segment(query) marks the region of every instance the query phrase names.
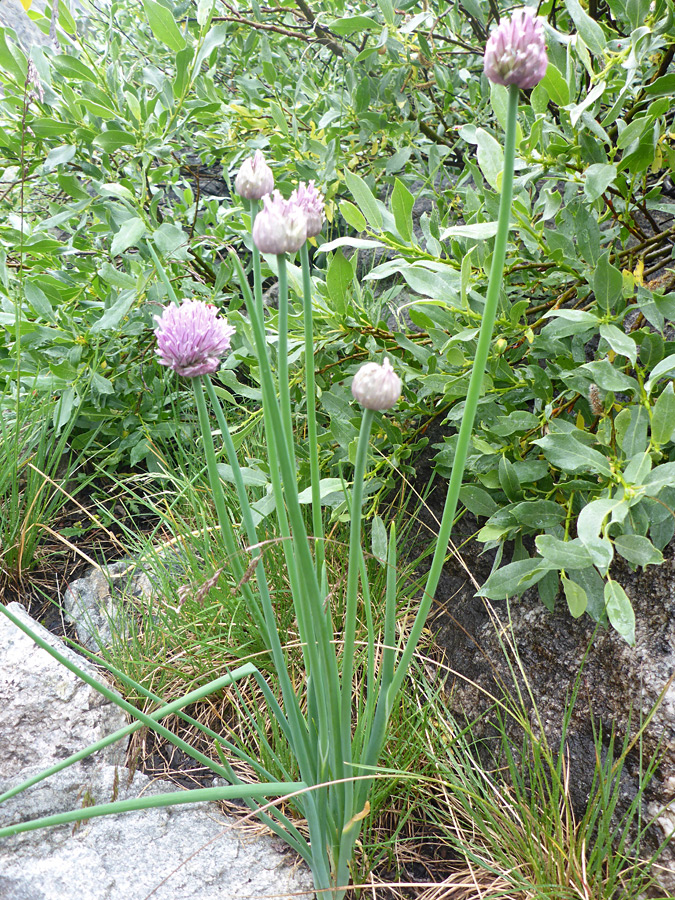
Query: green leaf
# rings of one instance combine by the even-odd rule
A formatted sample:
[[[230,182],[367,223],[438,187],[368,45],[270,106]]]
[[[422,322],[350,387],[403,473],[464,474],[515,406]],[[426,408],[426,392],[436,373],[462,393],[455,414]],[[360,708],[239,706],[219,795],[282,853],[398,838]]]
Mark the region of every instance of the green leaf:
[[[380,516],[376,515],[373,517],[371,530],[372,538],[372,552],[374,557],[379,561],[382,566],[386,565],[388,550],[388,541],[386,528]]]
[[[358,208],[352,203],[346,200],[342,200],[339,205],[340,212],[348,225],[358,232],[364,231],[366,227],[366,219]]]
[[[540,600],[547,609],[552,612],[555,607],[555,601],[559,591],[559,577],[557,571],[549,571],[538,582],[537,586]]]
[[[555,466],[565,472],[572,474],[584,471],[591,471],[609,477],[612,473],[609,461],[604,455],[592,448],[583,445],[569,434],[553,433],[531,442],[538,445],[543,449],[545,457]]]
[[[121,292],[112,306],[106,310],[98,321],[93,324],[89,330],[91,334],[95,334],[110,330],[116,329],[124,317],[132,307],[137,298],[136,290],[126,290]]]
[[[675,436],[675,395],[672,380],[658,398],[652,409],[651,424],[651,436],[654,443],[659,446],[673,440]]]
[[[128,188],[118,183],[104,183],[99,188],[99,193],[103,196],[107,196],[125,200],[132,202],[135,200],[134,196]]]
[[[622,410],[615,418],[614,423],[616,438],[618,445],[629,459],[647,449],[647,433],[649,421],[648,411],[643,406],[632,406]]]
[[[540,84],[544,87],[550,99],[559,107],[566,106],[570,101],[569,87],[566,80],[558,69],[549,61],[546,73]]]
[[[569,580],[581,587],[585,591],[587,598],[587,605],[586,610],[595,622],[606,623],[606,614],[604,594],[604,581],[594,566],[584,569],[576,570],[571,574]]]
[[[534,539],[538,551],[546,561],[560,569],[571,570],[587,568],[593,565],[593,561],[588,551],[578,538],[571,540],[562,541],[552,535],[546,534],[541,534]]]
[[[115,287],[128,288],[133,288],[136,284],[136,279],[132,276],[125,272],[116,268],[106,261],[101,266],[98,271],[99,277],[108,284]]]
[[[627,357],[634,366],[637,356],[637,346],[635,341],[628,335],[614,325],[610,324],[602,324],[599,329],[601,337],[605,339],[615,353]]]
[[[175,52],[182,50],[186,44],[185,40],[170,10],[154,0],[143,0],[143,4],[151,30],[157,39],[163,43],[170,49]]]
[[[493,572],[481,588],[479,594],[493,600],[500,600],[522,594],[525,590],[535,584],[553,568],[540,558],[530,559],[529,558],[513,562]]]
[[[43,164],[43,172],[49,172],[58,166],[66,164],[74,158],[76,151],[76,146],[69,144],[65,144],[51,149]]]
[[[203,63],[213,52],[216,48],[224,43],[228,36],[228,26],[225,22],[210,28],[195,60],[194,71],[199,72]]]
[[[377,201],[365,181],[358,175],[347,169],[345,171],[345,182],[357,205],[365,217],[369,225],[374,229],[380,229],[382,225],[382,215]]]
[[[346,313],[347,307],[345,299],[349,291],[354,278],[354,272],[351,264],[339,248],[330,261],[326,275],[326,287],[330,298],[337,313],[343,317]]]
[[[123,222],[120,228],[113,238],[111,249],[111,255],[115,256],[120,254],[127,250],[128,248],[137,244],[146,232],[146,226],[142,219],[136,217],[132,217]]]
[[[24,288],[26,299],[36,314],[41,318],[51,323],[55,323],[56,319],[50,301],[44,292],[35,284],[31,282],[26,282]]]
[[[342,479],[338,478],[324,478],[319,481],[320,497],[322,505],[327,505],[326,500],[334,495],[339,494],[341,498],[343,495],[344,483]],[[298,493],[298,502],[302,504],[308,504],[312,502],[312,489],[311,486]]]
[[[654,81],[646,85],[643,90],[645,94],[655,96],[666,96],[671,97],[675,92],[675,72],[661,76]]]
[[[187,234],[180,226],[169,223],[164,223],[153,233],[153,240],[157,249],[165,259],[175,259],[185,261],[189,259],[188,249],[189,247],[189,238]]]
[[[658,466],[652,470],[644,481],[646,496],[655,497],[664,487],[675,486],[675,462],[670,462]]]
[[[580,36],[591,52],[595,55],[601,55],[606,46],[606,41],[604,33],[599,24],[583,9],[578,0],[565,0],[565,5],[575,25]]]
[[[566,514],[565,508],[556,502],[539,499],[535,501],[524,501],[506,508],[509,514],[517,523],[530,528],[542,529],[554,526],[565,518]]]
[[[497,511],[498,507],[496,503],[487,491],[474,485],[463,485],[459,494],[459,500],[472,514],[480,516],[488,517],[492,515]]]
[[[639,385],[637,381],[614,365],[607,359],[601,359],[590,363],[587,363],[580,367],[583,371],[589,374],[594,382],[604,390],[617,391],[623,391],[637,395],[639,392]]]
[[[669,375],[675,371],[675,354],[671,354],[656,365],[651,372],[649,380],[646,382],[645,387],[647,393],[650,393],[655,383],[665,375]]]
[[[260,487],[266,487],[268,483],[268,476],[259,470],[249,467],[242,467],[240,470],[244,484],[247,486]],[[221,479],[229,483],[235,483],[235,478],[233,468],[228,464],[222,463],[218,463],[217,468]]]
[[[612,626],[632,647],[635,643],[635,615],[630,601],[624,589],[615,581],[608,579],[605,585],[604,592],[607,615]]]
[[[514,503],[521,499],[521,485],[513,463],[504,456],[499,461],[498,474],[500,485],[509,500]]]
[[[596,200],[603,195],[607,188],[614,182],[618,171],[615,165],[603,163],[596,163],[589,166],[585,173],[584,186],[584,192],[588,200],[592,202]]]
[[[613,510],[619,505],[620,501],[607,498],[602,498],[592,501],[583,508],[577,519],[577,535],[589,553],[595,566],[603,572],[606,572],[613,558],[613,548],[611,543],[604,535],[604,522]]]
[[[498,228],[498,222],[493,221],[489,222],[477,223],[466,225],[460,225],[452,226],[444,230],[440,236],[441,241],[450,238],[468,238],[480,240],[490,238],[496,235]]]
[[[374,19],[361,15],[347,16],[338,19],[329,20],[325,23],[327,28],[339,35],[346,36],[376,29],[380,30],[381,26]]]
[[[614,540],[615,549],[624,558],[635,565],[646,566],[651,564],[656,565],[660,565],[664,560],[662,553],[656,548],[649,539],[641,535],[631,534],[618,535]]]
[[[101,147],[106,153],[113,153],[123,146],[136,146],[136,136],[122,130],[114,129],[109,129],[100,133],[94,138],[93,143]]]
[[[597,302],[602,309],[607,311],[611,309],[614,303],[621,298],[623,290],[623,277],[621,271],[609,262],[609,251],[606,251],[598,260],[592,280],[592,286]]]
[[[414,203],[414,198],[412,194],[404,184],[397,178],[396,178],[390,202],[391,210],[394,216],[396,228],[399,234],[405,241],[410,242],[413,235],[412,210]]]
[[[568,605],[570,613],[574,618],[578,618],[585,612],[588,602],[588,598],[585,590],[575,582],[561,575],[561,580]]]
[[[496,191],[500,191],[501,174],[503,170],[504,158],[502,146],[490,133],[479,127],[475,133],[475,139],[477,146],[477,158],[479,167],[489,185]]]
[[[78,58],[67,54],[54,56],[51,61],[54,68],[58,73],[71,80],[83,80],[95,83],[98,82],[98,77],[93,71]]]

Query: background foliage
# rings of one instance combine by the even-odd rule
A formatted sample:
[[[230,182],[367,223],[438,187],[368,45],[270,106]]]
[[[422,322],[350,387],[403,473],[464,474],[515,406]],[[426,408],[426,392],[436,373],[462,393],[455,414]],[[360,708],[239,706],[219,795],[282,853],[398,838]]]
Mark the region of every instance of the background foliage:
[[[405,380],[405,398],[397,418],[381,422],[375,438],[378,463],[369,490],[375,512],[400,472],[410,475],[430,418],[442,425],[443,442],[432,446],[439,478],[448,475],[485,293],[499,192],[505,91],[482,78],[482,52],[496,4],[474,0],[356,3],[280,1],[274,8],[207,0],[196,3],[147,0],[141,6],[116,1],[103,11],[59,9],[58,47],[32,48],[39,85],[28,77],[28,59],[5,28],[0,35],[1,123],[0,323],[5,335],[0,355],[3,402],[10,409],[35,394],[49,404],[54,440],[67,428],[71,447],[108,472],[162,469],[156,449],[194,438],[195,426],[177,382],[153,360],[152,317],[167,300],[152,254],[167,266],[178,295],[204,297],[227,310],[239,333],[220,380],[241,443],[259,422],[257,364],[226,251],[234,245],[245,253],[247,220],[230,188],[233,173],[254,148],[263,148],[283,192],[299,179],[315,178],[326,195],[329,224],[314,253],[317,320],[315,359],[322,404],[321,448],[329,506],[331,482],[353,462],[358,423],[348,390],[349,378],[364,359],[390,354]],[[497,551],[494,571],[482,590],[490,598],[514,596],[534,584],[549,608],[562,588],[571,613],[606,620],[632,642],[635,617],[624,591],[608,574],[616,553],[635,565],[658,564],[675,530],[675,353],[672,261],[675,205],[673,112],[675,25],[672,0],[547,1],[538,10],[548,19],[549,71],[521,108],[513,234],[500,316],[461,501],[481,523],[478,539]],[[262,516],[268,513],[266,460],[253,457],[246,462]],[[298,311],[290,363],[300,372],[302,329]],[[296,413],[303,428],[303,397],[296,391]],[[47,34],[51,12],[34,20]],[[307,465],[300,470],[301,489],[309,482]]]

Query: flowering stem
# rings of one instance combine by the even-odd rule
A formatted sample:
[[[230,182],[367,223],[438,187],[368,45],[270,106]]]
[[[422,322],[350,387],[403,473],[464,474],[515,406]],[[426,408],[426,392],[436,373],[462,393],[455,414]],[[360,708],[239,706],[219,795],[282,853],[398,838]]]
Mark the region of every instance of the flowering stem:
[[[288,280],[286,258],[285,254],[277,254],[279,298],[278,329],[278,370],[280,406],[285,439],[291,459],[295,459],[293,427],[290,394],[288,348]]]
[[[470,442],[489,352],[502,282],[510,222],[514,169],[519,88],[515,84],[508,87],[509,94],[504,154],[504,166],[497,232],[484,311],[460,429],[442,518],[433,558],[421,603],[387,695],[387,706],[389,710],[401,686],[425,624],[438,584],[447,552]]]
[[[254,275],[254,292],[256,308],[262,322],[264,312],[262,298],[262,281],[261,276],[260,253],[256,244],[252,242],[253,269]],[[259,208],[257,200],[251,199],[249,203],[251,231]]]
[[[321,582],[324,563],[323,523],[321,508],[320,476],[316,413],[316,392],[314,362],[313,321],[312,293],[308,249],[306,241],[300,251],[303,281],[303,298],[305,357],[306,405],[307,413],[307,430],[312,498],[312,519],[315,542],[315,557],[317,574]]]

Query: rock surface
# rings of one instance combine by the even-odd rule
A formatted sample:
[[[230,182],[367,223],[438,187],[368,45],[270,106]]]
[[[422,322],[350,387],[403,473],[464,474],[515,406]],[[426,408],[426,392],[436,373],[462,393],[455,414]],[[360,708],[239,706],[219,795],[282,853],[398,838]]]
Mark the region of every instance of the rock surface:
[[[277,839],[269,838],[244,839],[234,819],[225,817],[214,803],[195,806],[169,807],[89,820],[76,827],[65,825],[0,839],[0,900],[147,900],[251,900],[291,897],[311,900],[311,876],[305,867],[296,866],[290,854],[281,851]],[[70,673],[4,616],[0,614],[0,793],[124,725],[124,713]],[[170,782],[156,781],[123,768],[125,748],[122,741],[70,767],[0,805],[0,826],[79,807],[84,804],[180,790]],[[100,680],[101,675],[35,622],[14,602],[8,608],[55,646]]]
[[[114,634],[116,638],[123,638],[129,631],[129,612],[124,598],[141,601],[151,596],[152,586],[150,578],[130,559],[111,564],[104,570],[92,567],[84,577],[72,583],[65,592],[63,602],[67,617],[75,624],[79,642],[92,652],[97,652],[101,647],[109,646]]]
[[[643,812],[659,818],[647,856],[675,827],[675,684],[671,679],[675,671],[675,560],[671,543],[664,565],[634,572],[621,561],[613,567],[612,576],[623,585],[636,611],[636,646],[631,647],[611,629],[597,628],[588,615],[573,620],[560,597],[552,614],[531,593],[511,603],[489,603],[475,596],[475,587],[457,565],[453,573],[448,566],[437,597],[444,607],[436,620],[437,637],[456,676],[452,682],[448,706],[452,713],[473,720],[485,713],[490,704],[484,691],[500,696],[500,683],[513,695],[513,682],[500,641],[513,641],[546,736],[555,751],[559,748],[565,708],[581,670],[581,685],[566,742],[569,755],[571,799],[579,816],[583,814],[591,789],[596,759],[593,727],[602,729],[603,746],[607,752],[612,734],[616,734],[615,757],[619,753],[625,735],[634,736],[663,693],[662,701],[645,731],[641,749],[643,766],[656,751],[664,755],[658,770],[646,793]],[[619,811],[625,811],[635,796],[640,776],[640,744],[629,754],[622,781]],[[675,839],[661,857],[658,877],[668,896],[675,896]],[[489,573],[489,563],[473,558],[467,561],[480,584]],[[540,728],[522,676],[518,681],[530,712],[530,724],[536,735]],[[523,733],[513,726],[512,737],[518,747]],[[485,738],[491,737],[486,719]]]

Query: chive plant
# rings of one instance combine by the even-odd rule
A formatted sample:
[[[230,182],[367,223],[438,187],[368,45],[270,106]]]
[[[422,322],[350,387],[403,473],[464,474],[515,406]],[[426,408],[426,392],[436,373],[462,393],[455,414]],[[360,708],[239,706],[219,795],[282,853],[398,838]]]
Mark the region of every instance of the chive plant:
[[[330,600],[323,541],[314,382],[311,277],[306,241],[321,231],[324,200],[312,183],[300,185],[287,201],[273,187],[273,175],[259,152],[244,163],[234,186],[249,203],[254,244],[252,293],[237,255],[233,259],[250,320],[260,369],[265,434],[276,513],[302,651],[305,679],[300,690],[291,678],[274,607],[274,584],[267,578],[263,552],[251,563],[252,574],[243,566],[241,546],[256,554],[261,542],[228,423],[211,380],[229,346],[232,329],[206,302],[189,300],[179,304],[170,281],[150,244],[149,249],[171,302],[157,321],[158,360],[192,382],[216,515],[247,612],[260,629],[278,678],[278,695],[255,667],[249,663],[168,705],[124,675],[121,679],[161,706],[151,715],[144,715],[61,656],[7,610],[0,609],[41,646],[133,716],[134,723],[105,741],[118,739],[145,724],[229,781],[231,786],[150,798],[153,806],[235,796],[244,799],[260,818],[306,860],[312,871],[317,890],[341,900],[348,889],[354,847],[370,807],[369,798],[387,733],[388,721],[415,653],[446,556],[489,350],[501,285],[510,223],[519,91],[535,85],[545,74],[547,62],[543,26],[528,8],[503,21],[487,42],[484,69],[488,79],[507,86],[509,96],[500,208],[488,289],[474,363],[441,525],[423,596],[412,629],[400,647],[396,642],[397,544],[393,523],[388,538],[384,631],[381,655],[368,609],[369,589],[361,537],[362,499],[368,461],[370,432],[375,418],[396,405],[402,386],[389,361],[366,363],[353,378],[352,393],[363,410],[351,489],[346,497],[350,511],[350,536],[344,621],[335,622]],[[300,778],[293,778],[279,760],[283,778],[280,782],[261,763],[181,712],[193,700],[246,677],[257,680],[268,708],[296,760]],[[287,254],[300,251],[305,325],[305,368],[312,507],[310,531],[299,501],[295,442],[288,372],[288,303]],[[265,330],[260,253],[275,257],[279,284],[278,341],[274,366]],[[359,587],[363,596],[369,628],[365,701],[354,716],[355,634]],[[88,808],[0,829],[0,837],[22,831],[147,806],[145,799]],[[241,533],[234,528],[225,503],[208,406],[214,414],[233,475],[241,512]],[[215,763],[174,736],[159,721],[175,711],[215,741],[220,761]],[[269,797],[291,797],[309,830],[305,836]],[[259,777],[259,784],[241,784],[230,762],[233,755],[248,762]],[[0,802],[55,771],[56,767],[0,796]],[[101,741],[58,765],[60,769],[103,746]]]

